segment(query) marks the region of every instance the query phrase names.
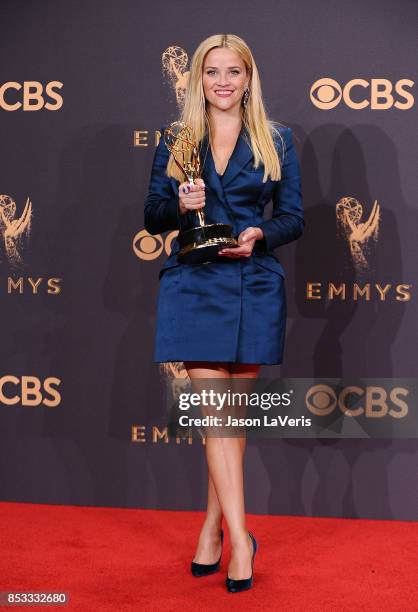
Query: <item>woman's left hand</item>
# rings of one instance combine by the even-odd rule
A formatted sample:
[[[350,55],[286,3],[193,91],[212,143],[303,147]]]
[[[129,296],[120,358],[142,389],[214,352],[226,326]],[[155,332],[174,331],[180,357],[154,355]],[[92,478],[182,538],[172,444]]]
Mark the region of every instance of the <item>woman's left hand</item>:
[[[247,227],[238,237],[238,242],[241,246],[237,247],[223,248],[218,253],[219,255],[232,258],[247,257],[251,256],[254,246],[256,240],[261,240],[264,236],[262,229],[255,227]]]

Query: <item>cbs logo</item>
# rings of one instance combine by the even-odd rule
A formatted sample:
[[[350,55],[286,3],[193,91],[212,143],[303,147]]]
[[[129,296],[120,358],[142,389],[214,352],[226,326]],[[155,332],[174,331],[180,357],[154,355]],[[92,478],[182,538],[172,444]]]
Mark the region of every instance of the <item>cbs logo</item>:
[[[134,252],[139,259],[150,261],[158,258],[164,250],[167,255],[170,255],[172,242],[178,236],[178,230],[171,232],[163,239],[160,234],[154,235],[149,234],[145,229],[138,232],[135,236],[132,244]]]
[[[342,87],[338,82],[330,78],[321,78],[312,85],[310,91],[310,98],[314,106],[322,110],[330,110],[339,105],[342,99],[349,108],[359,110],[369,107],[373,110],[385,110],[394,107],[401,110],[409,110],[414,104],[414,97],[407,89],[413,87],[414,81],[407,79],[400,79],[393,85],[391,81],[381,78],[372,79],[368,81],[364,79],[352,79]]]
[[[0,108],[7,111],[15,111],[21,109],[24,111],[37,111],[43,108],[55,111],[60,109],[63,104],[63,97],[56,91],[63,87],[63,82],[55,81],[48,82],[45,86],[41,83],[37,81],[26,81],[22,84],[17,82],[10,81],[5,83],[0,86]]]
[[[55,407],[59,405],[61,399],[61,395],[54,387],[61,383],[60,379],[53,377],[49,377],[42,381],[37,376],[21,376],[20,378],[12,375],[5,375],[0,378],[0,404],[11,406],[17,404],[24,406],[36,406],[43,405],[49,407]]]
[[[383,387],[369,386],[363,388],[355,386],[347,386],[337,393],[333,388],[327,385],[319,384],[310,388],[306,394],[305,399],[306,406],[310,412],[318,416],[327,416],[338,406],[339,410],[347,416],[357,417],[364,414],[367,417],[383,417],[388,415],[394,418],[404,418],[408,412],[408,404],[398,396],[408,396],[408,390],[400,387],[391,389],[388,396],[387,392]],[[350,395],[355,402],[356,407],[348,407],[348,399]]]

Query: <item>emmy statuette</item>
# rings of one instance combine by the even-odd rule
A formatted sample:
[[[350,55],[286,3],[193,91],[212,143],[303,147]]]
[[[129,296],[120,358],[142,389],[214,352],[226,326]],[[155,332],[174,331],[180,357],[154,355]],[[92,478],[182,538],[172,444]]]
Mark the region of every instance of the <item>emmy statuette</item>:
[[[218,252],[221,248],[238,247],[239,244],[232,235],[232,225],[219,223],[206,225],[203,209],[198,209],[196,213],[198,218],[199,225],[189,229],[179,231],[178,238],[180,249],[176,259],[181,263],[191,264],[212,262],[220,259]],[[164,141],[167,147],[172,154],[175,162],[182,171],[189,184],[194,184],[195,179],[200,177],[200,160],[192,128],[181,122],[175,121],[164,132]]]

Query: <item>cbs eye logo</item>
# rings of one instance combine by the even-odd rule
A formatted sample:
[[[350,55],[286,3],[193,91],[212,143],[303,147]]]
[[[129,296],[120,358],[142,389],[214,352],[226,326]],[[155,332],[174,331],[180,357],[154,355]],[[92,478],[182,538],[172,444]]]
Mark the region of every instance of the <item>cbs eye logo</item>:
[[[329,110],[335,108],[343,100],[346,106],[355,110],[360,110],[369,107],[373,110],[385,110],[394,107],[401,110],[408,110],[414,106],[414,96],[405,89],[413,87],[414,81],[407,79],[401,79],[394,84],[386,79],[372,79],[368,81],[360,78],[351,80],[343,86],[333,79],[329,78],[321,78],[312,85],[310,91],[310,98],[313,105],[322,110]]]
[[[305,402],[309,411],[315,415],[322,417],[331,414],[337,407],[344,415],[354,417],[362,415],[370,418],[383,417],[388,415],[394,418],[404,418],[408,413],[408,404],[398,396],[408,396],[408,389],[397,387],[391,389],[389,393],[383,387],[369,386],[363,388],[355,386],[347,386],[337,393],[331,386],[320,384],[310,388],[305,395]]]
[[[135,255],[140,259],[149,261],[157,259],[164,250],[167,255],[170,255],[172,242],[178,236],[178,230],[171,232],[163,239],[160,234],[154,235],[149,234],[145,229],[138,232],[134,237],[132,245]]]

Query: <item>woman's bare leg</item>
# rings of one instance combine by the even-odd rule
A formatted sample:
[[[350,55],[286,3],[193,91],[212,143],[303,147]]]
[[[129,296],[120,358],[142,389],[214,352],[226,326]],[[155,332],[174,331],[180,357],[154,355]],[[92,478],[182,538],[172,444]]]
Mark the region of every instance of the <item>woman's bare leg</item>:
[[[208,483],[207,506],[206,516],[200,534],[195,555],[193,561],[197,563],[208,564],[216,563],[221,553],[220,533],[222,528],[222,511],[210,472],[208,470]],[[220,364],[200,362],[184,362],[184,365],[191,379],[198,378],[229,378],[229,373],[227,364]]]
[[[243,472],[244,457],[246,445],[246,436],[231,438],[223,438],[223,440],[234,440],[239,443],[240,461],[239,465],[240,469],[240,486],[239,497],[242,504],[242,522],[237,522],[237,530],[233,532],[229,526],[231,544],[231,556],[228,568],[228,576],[232,579],[240,579],[249,578],[251,574],[251,561],[253,550],[252,542],[249,538],[246,524],[245,513],[244,479]],[[260,369],[260,365],[229,363],[230,379],[230,385],[233,390],[241,393],[246,392],[250,393],[253,386],[254,379],[258,376]],[[247,384],[240,380],[234,386],[234,379],[250,379]]]
[[[217,437],[207,436],[205,447],[209,474],[212,480],[212,484],[217,496],[219,507],[228,524],[232,551],[231,558],[228,568],[228,574],[230,578],[235,579],[249,578],[251,571],[252,543],[248,536],[245,517],[243,475],[243,460],[245,445],[245,440],[237,437]],[[260,366],[249,366],[245,367],[241,364],[229,364],[227,370],[223,365],[221,369],[217,368],[215,364],[206,365],[202,367],[189,363],[185,365],[191,379],[196,378],[229,378],[235,376],[250,378],[256,378]],[[216,536],[218,544],[215,555],[214,548],[215,532],[205,522],[199,541],[198,550],[199,556],[194,557],[196,562],[212,563],[216,561],[220,553],[219,530]],[[206,550],[211,549],[213,554],[210,560],[203,561],[199,548],[200,544]],[[212,490],[212,505],[214,498]]]

